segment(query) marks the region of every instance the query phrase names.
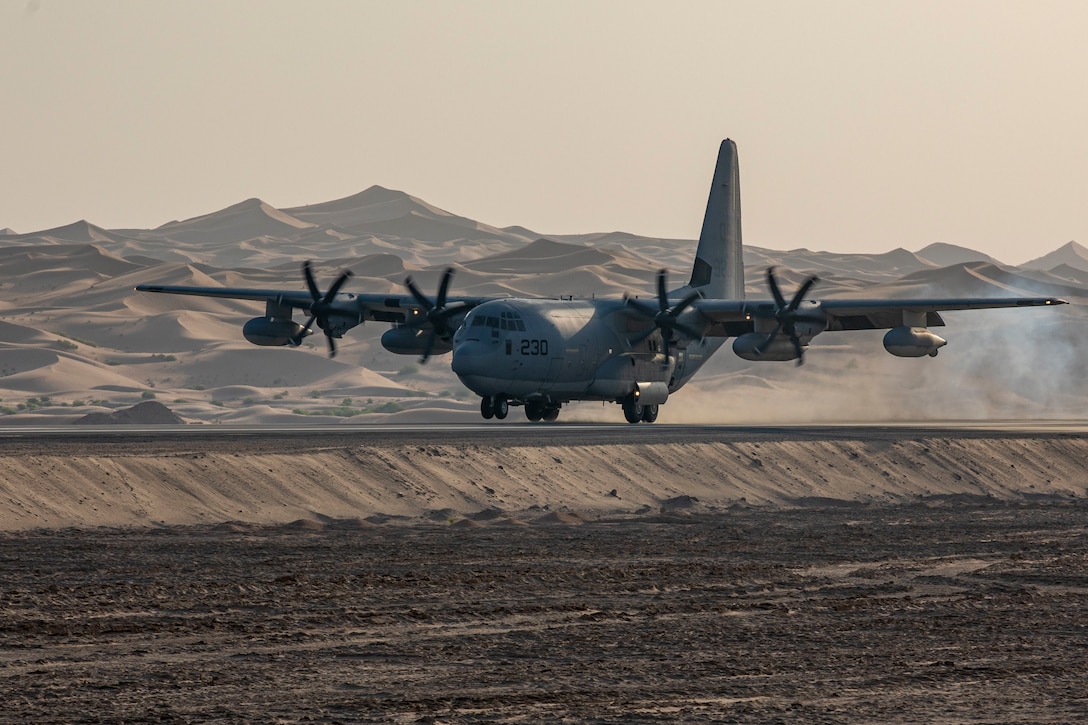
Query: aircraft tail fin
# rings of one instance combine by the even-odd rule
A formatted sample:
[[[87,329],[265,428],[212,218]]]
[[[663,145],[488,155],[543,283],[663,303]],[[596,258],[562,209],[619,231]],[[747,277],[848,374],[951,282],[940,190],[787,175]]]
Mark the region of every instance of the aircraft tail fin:
[[[729,138],[721,143],[689,285],[709,298],[744,299],[744,276],[739,174],[736,143]]]

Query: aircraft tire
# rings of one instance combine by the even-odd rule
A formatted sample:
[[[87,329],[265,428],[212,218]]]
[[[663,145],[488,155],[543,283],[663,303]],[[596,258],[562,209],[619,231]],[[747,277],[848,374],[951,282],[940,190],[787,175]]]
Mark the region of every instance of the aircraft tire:
[[[623,400],[623,412],[628,423],[636,424],[642,421],[644,407],[635,400],[631,395]]]
[[[546,422],[553,422],[559,417],[560,408],[557,404],[556,406],[545,407],[542,417],[542,420]]]
[[[509,404],[506,398],[502,396],[496,396],[494,402],[494,415],[496,419],[503,420],[507,418],[509,411]]]
[[[525,403],[525,412],[527,419],[531,422],[538,422],[544,417],[545,409],[544,403],[539,400],[533,400]]]
[[[493,400],[491,396],[483,396],[481,399],[481,404],[480,408],[482,417],[486,420],[490,420],[494,417],[495,413]]]
[[[642,421],[648,423],[653,423],[657,420],[659,412],[659,406],[655,404],[656,405],[648,405],[643,407],[642,417]]]

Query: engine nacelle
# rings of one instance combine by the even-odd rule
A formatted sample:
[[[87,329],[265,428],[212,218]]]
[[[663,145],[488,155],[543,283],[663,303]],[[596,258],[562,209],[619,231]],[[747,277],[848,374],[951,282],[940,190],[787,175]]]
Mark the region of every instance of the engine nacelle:
[[[258,317],[250,320],[243,326],[243,335],[250,343],[261,346],[281,346],[288,345],[302,333],[303,329],[302,325],[290,319],[274,319],[266,317]]]
[[[901,357],[909,357],[936,356],[939,349],[948,343],[947,341],[924,327],[917,327],[901,326],[892,329],[885,335],[883,342],[885,349],[893,355]]]
[[[430,330],[406,326],[391,328],[382,335],[381,342],[382,346],[391,353],[406,355],[423,355],[431,334]],[[436,337],[431,350],[431,355],[439,355],[452,351],[452,343]]]
[[[669,394],[667,382],[640,382],[635,384],[633,392],[634,399],[641,405],[659,405],[663,404],[667,401]]]
[[[760,346],[764,344],[768,336],[761,333],[753,332],[739,336],[735,339],[732,347],[735,354],[744,359],[754,361],[787,361],[797,359],[797,350],[789,338],[780,333],[774,341],[762,354],[758,351]]]

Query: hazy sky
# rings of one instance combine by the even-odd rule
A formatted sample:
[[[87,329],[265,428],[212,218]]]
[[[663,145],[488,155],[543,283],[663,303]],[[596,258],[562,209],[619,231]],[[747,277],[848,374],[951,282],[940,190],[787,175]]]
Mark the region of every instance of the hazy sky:
[[[1012,264],[1034,258],[1072,239],[1088,243],[1088,2],[892,0],[780,2],[492,1],[297,2],[286,0],[0,0],[0,225],[23,233],[85,219],[108,228],[149,227],[210,212],[253,196],[279,207],[331,200],[377,184],[403,190],[442,208],[499,226],[522,224],[544,234],[620,230],[692,239],[698,234],[718,143],[727,136],[739,143],[746,243],[762,246],[870,253],[943,241],[980,249]]]

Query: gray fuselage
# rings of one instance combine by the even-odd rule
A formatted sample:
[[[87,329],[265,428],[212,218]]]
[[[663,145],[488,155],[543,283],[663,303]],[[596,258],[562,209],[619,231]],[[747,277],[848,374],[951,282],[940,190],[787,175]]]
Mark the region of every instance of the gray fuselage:
[[[469,312],[453,339],[452,369],[467,387],[481,396],[504,396],[513,400],[547,399],[557,403],[578,400],[618,401],[632,393],[636,385],[650,383],[666,387],[670,393],[682,387],[723,342],[720,338],[674,345],[668,361],[662,353],[661,335],[657,331],[635,344],[629,341],[647,329],[648,321],[627,314],[623,300],[562,300],[504,299],[488,301]]]

